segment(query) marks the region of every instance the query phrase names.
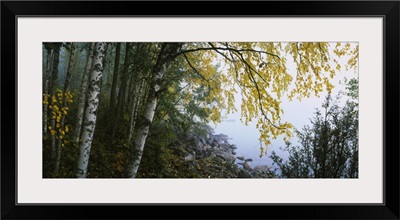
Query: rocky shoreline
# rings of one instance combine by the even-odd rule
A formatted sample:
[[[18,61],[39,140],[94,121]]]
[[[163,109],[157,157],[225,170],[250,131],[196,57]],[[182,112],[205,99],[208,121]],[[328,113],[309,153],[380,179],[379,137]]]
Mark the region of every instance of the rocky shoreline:
[[[246,158],[243,156],[237,156],[236,149],[237,149],[236,145],[229,143],[229,137],[224,134],[215,134],[213,129],[207,125],[197,125],[197,129],[193,129],[186,135],[182,139],[181,145],[185,146],[181,154],[188,166],[194,169],[196,166],[198,160],[207,160],[211,162],[207,168],[209,172],[218,172],[221,178],[274,178],[274,174],[271,170],[269,166],[264,165],[252,167],[250,163],[253,161],[252,158]]]

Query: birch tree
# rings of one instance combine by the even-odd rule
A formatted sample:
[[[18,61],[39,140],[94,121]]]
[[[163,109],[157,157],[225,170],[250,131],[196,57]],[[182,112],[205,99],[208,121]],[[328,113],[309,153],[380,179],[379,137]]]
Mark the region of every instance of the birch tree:
[[[152,77],[148,96],[143,117],[143,122],[137,130],[135,139],[134,144],[133,152],[131,152],[131,156],[132,155],[127,167],[127,176],[130,178],[135,178],[139,167],[143,152],[147,136],[148,136],[150,126],[153,120],[157,105],[158,93],[160,90],[164,75],[167,68],[173,59],[172,60],[172,55],[176,54],[180,49],[182,45],[181,43],[162,43],[160,51],[157,60],[152,71]]]
[[[282,122],[281,117],[284,112],[280,106],[283,95],[291,99],[296,98],[300,100],[305,97],[309,97],[313,93],[317,95],[325,89],[329,92],[334,88],[330,81],[341,67],[336,59],[331,59],[329,49],[329,43],[289,42],[291,43],[259,42],[197,42],[184,44],[184,48],[179,50],[170,50],[176,45],[183,45],[163,43],[158,59],[152,71],[152,77],[149,94],[144,113],[143,123],[137,130],[134,149],[127,173],[128,177],[134,178],[138,169],[146,140],[157,104],[157,97],[166,69],[171,61],[179,56],[183,56],[187,62],[187,66],[200,76],[190,80],[209,89],[208,94],[204,99],[204,105],[210,120],[215,123],[221,121],[219,106],[227,106],[228,111],[233,110],[234,96],[236,92],[235,85],[241,89],[242,97],[241,111],[242,115],[241,121],[247,124],[253,120],[257,120],[257,127],[260,132],[259,140],[267,146],[271,145],[271,140],[283,135],[285,141],[292,136],[292,125],[288,122]],[[358,59],[358,46],[352,48],[348,42],[343,47],[339,42],[333,52],[339,57],[345,55],[351,56],[345,68],[356,68]],[[226,74],[215,74],[211,64],[218,57],[219,61],[227,64],[228,70]],[[295,79],[289,74],[286,63],[287,59],[283,54],[289,54],[293,59],[297,74]],[[214,102],[223,103],[210,108],[209,104]],[[223,92],[222,88],[229,88]]]
[[[113,169],[118,171],[118,176],[136,177],[146,142],[150,132],[157,139],[157,133],[150,130],[160,121],[179,123],[174,117],[163,117],[168,114],[175,114],[193,120],[201,119],[207,122],[219,123],[223,118],[223,111],[229,113],[235,111],[235,94],[241,93],[241,120],[245,125],[254,120],[260,133],[260,139],[267,147],[273,139],[281,135],[290,138],[292,129],[290,122],[282,121],[283,110],[281,105],[283,97],[290,99],[300,99],[319,94],[322,91],[331,91],[333,86],[330,81],[341,68],[335,57],[345,56],[349,58],[346,68],[355,68],[357,64],[358,46],[351,43],[337,44],[318,42],[207,42],[159,43],[116,43],[115,58],[105,59],[113,52],[106,53],[107,43],[90,43],[93,52],[89,52],[87,60],[74,66],[83,73],[79,99],[76,119],[72,119],[75,126],[74,135],[67,136],[80,147],[78,163],[66,168],[69,163],[63,164],[63,168],[71,169],[69,176],[86,177],[94,131],[97,123],[97,133],[95,143],[100,142],[99,148],[93,148],[91,161],[96,171],[91,172],[90,177],[99,177],[105,172],[110,176],[114,175]],[[68,110],[59,97],[66,97],[65,92],[57,89],[58,67],[61,43],[51,43],[52,51],[48,55],[43,69],[44,79],[44,92],[49,94],[48,106],[51,118],[42,117],[48,133],[52,133],[51,139],[43,141],[51,146],[45,150],[51,153],[51,163],[46,170],[51,177],[57,157],[56,139],[62,134],[62,127],[68,128],[71,117],[59,117],[56,111]],[[70,158],[75,152],[68,147],[61,151]],[[99,108],[100,86],[102,91],[101,97],[106,101]],[[107,72],[107,79],[103,80],[104,84],[100,85],[102,73]],[[125,52],[124,64],[119,69],[120,58]],[[62,57],[60,67],[66,65],[69,60]],[[105,110],[96,121],[98,109]],[[109,133],[120,132],[111,139]],[[188,123],[183,122],[180,127],[187,127]],[[46,58],[46,46],[42,56]],[[71,87],[75,88],[77,83],[72,82]],[[109,66],[104,70],[106,59]],[[47,104],[44,97],[44,110]],[[61,120],[57,129],[58,117]],[[56,104],[60,109],[54,111]],[[65,123],[61,123],[62,118],[66,119]],[[72,171],[77,166],[77,171]]]
[[[80,146],[78,162],[76,176],[79,178],[86,178],[87,174],[87,170],[89,161],[91,146],[95,129],[96,124],[97,114],[99,103],[100,85],[100,81],[102,77],[103,71],[103,65],[104,59],[107,43],[103,42],[95,43],[94,49],[94,53],[92,69],[91,71],[89,85],[87,100],[88,105],[85,111],[85,115],[83,125],[83,130],[81,136],[81,142]]]
[[[78,144],[80,137],[82,124],[86,98],[88,86],[89,76],[92,67],[93,55],[94,48],[95,42],[94,44],[93,42],[89,44],[89,52],[85,69],[82,78],[79,97],[78,102],[77,118],[75,127],[74,132],[74,136],[73,141]]]
[[[139,108],[140,105],[142,101],[144,95],[145,85],[146,81],[143,79],[138,80],[133,84],[135,85],[134,88],[135,88],[134,93],[133,100],[131,108],[130,125],[127,141],[128,145],[130,143],[133,135],[136,124]]]
[[[129,131],[127,140],[127,144],[129,144],[135,132],[134,130],[136,126],[137,118],[144,99],[147,92],[148,82],[148,76],[150,72],[152,67],[152,63],[151,48],[154,45],[151,43],[147,43],[141,44],[137,43],[134,48],[135,48],[134,52],[133,61],[132,72],[135,72],[131,76],[129,88],[129,94],[127,103],[131,110],[130,114]]]
[[[226,98],[217,98],[218,102],[222,102],[228,109],[232,107],[234,98],[233,94],[237,93],[236,88],[240,88],[242,96],[241,113],[241,121],[246,125],[253,120],[257,121],[256,127],[260,132],[259,140],[267,146],[271,145],[271,141],[281,135],[287,140],[292,136],[292,123],[280,120],[284,112],[281,107],[282,97],[286,96],[290,100],[308,98],[312,94],[316,96],[324,90],[330,92],[334,86],[330,81],[341,68],[336,57],[349,56],[346,68],[356,68],[358,60],[358,45],[347,43],[343,44],[337,43],[336,45],[324,42],[290,42],[286,43],[272,42],[204,42],[199,43],[187,43],[182,51],[175,56],[184,55],[191,69],[200,74],[201,79],[192,79],[209,88],[209,94],[205,99],[206,105],[216,99],[222,92]],[[215,74],[209,70],[210,64],[216,59],[225,64],[228,69],[225,74]],[[214,107],[208,111],[211,121],[219,123],[220,111]],[[294,77],[289,72],[287,65],[287,59],[292,59],[296,67]],[[217,88],[227,88],[224,92]],[[197,57],[196,63],[193,57]],[[218,77],[218,80],[212,79]],[[333,51],[329,49],[335,48]]]

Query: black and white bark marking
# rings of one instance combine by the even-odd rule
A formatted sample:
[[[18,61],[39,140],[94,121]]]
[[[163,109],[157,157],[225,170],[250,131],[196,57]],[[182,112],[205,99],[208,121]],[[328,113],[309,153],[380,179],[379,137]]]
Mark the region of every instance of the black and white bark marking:
[[[90,43],[89,48],[89,53],[84,73],[82,77],[82,80],[80,89],[80,93],[78,103],[77,120],[75,125],[73,142],[78,143],[80,138],[82,125],[85,106],[85,102],[87,97],[88,84],[89,80],[89,73],[90,75],[93,59],[94,54],[93,54],[95,43]]]
[[[97,117],[97,113],[99,102],[100,86],[100,82],[102,77],[103,69],[103,61],[107,44],[105,42],[95,43],[94,50],[93,67],[90,76],[88,92],[87,100],[88,104],[87,109],[86,107],[81,137],[80,150],[77,168],[76,176],[79,178],[86,178],[91,146],[95,129],[96,121]]]
[[[179,51],[182,45],[181,43],[163,43],[159,55],[152,71],[152,79],[150,85],[150,89],[144,113],[144,119],[145,123],[137,129],[133,151],[131,154],[131,159],[128,165],[127,172],[127,176],[130,178],[135,178],[140,164],[145,144],[154,115],[156,110],[158,98],[157,95],[160,90],[164,77],[165,72],[167,68],[171,62],[171,57]]]

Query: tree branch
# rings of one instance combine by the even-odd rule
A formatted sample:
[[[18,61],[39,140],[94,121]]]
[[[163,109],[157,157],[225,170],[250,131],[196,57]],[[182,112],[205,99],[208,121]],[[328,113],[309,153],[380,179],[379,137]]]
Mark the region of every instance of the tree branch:
[[[218,49],[210,42],[207,43],[211,46],[211,48],[215,49],[215,51],[226,59],[231,62],[233,62],[233,60],[232,60],[224,54],[222,52],[218,51]]]
[[[198,48],[183,50],[170,57],[176,57],[182,54],[198,51],[202,51],[217,50],[228,51],[243,52],[260,53],[270,55],[276,57],[280,59],[280,58],[278,55],[270,53],[265,51],[250,49],[236,49],[228,46],[230,45],[226,44],[226,47],[206,47]]]
[[[280,130],[287,129],[276,125],[273,123],[272,122],[267,116],[262,105],[262,101],[261,103],[262,98],[261,94],[259,90],[258,84],[255,81],[254,76],[250,73],[252,72],[248,72],[248,73],[250,77],[250,79],[254,84],[255,85],[258,96],[258,102],[261,112],[264,117],[269,123],[272,126],[278,129],[282,129]]]
[[[206,79],[203,75],[199,73],[197,69],[193,66],[186,55],[187,54],[183,54],[185,59],[190,67],[191,67],[192,70],[204,80],[208,82],[209,82],[209,79]]]

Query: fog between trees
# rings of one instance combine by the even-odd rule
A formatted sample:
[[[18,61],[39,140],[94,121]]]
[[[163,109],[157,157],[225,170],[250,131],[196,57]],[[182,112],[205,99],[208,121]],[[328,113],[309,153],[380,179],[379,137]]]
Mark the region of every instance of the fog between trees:
[[[288,144],[288,149],[295,154],[286,164],[277,157],[274,159],[283,172],[281,176],[272,171],[261,177],[319,177],[323,178],[358,177],[358,135],[358,110],[355,99],[349,105],[354,107],[340,109],[327,100],[325,113],[317,113],[311,127],[305,128],[304,133],[298,133],[289,122],[280,120],[285,111],[280,106],[282,97],[302,99],[324,91],[330,92],[334,86],[329,81],[344,68],[357,70],[358,54],[358,44],[345,43],[303,42],[280,43],[276,42],[126,42],[109,43],[105,42],[82,43],[78,42],[43,43],[43,177],[82,178],[126,178],[145,177],[180,178],[237,177],[239,170],[227,163],[223,156],[212,159],[201,152],[188,162],[187,157],[191,153],[190,140],[202,137],[208,132],[204,125],[211,121],[218,124],[224,114],[236,111],[234,94],[240,92],[242,96],[241,114],[243,124],[255,119],[260,135],[260,141],[268,146],[276,137],[284,137]],[[305,150],[290,150],[289,139],[296,133],[305,138],[302,144]],[[287,59],[292,59],[296,66],[296,73],[288,73]],[[348,57],[346,65],[342,67],[337,59],[342,56]],[[359,94],[354,88],[359,82],[352,81],[348,91]],[[348,113],[353,115],[350,120]]]

